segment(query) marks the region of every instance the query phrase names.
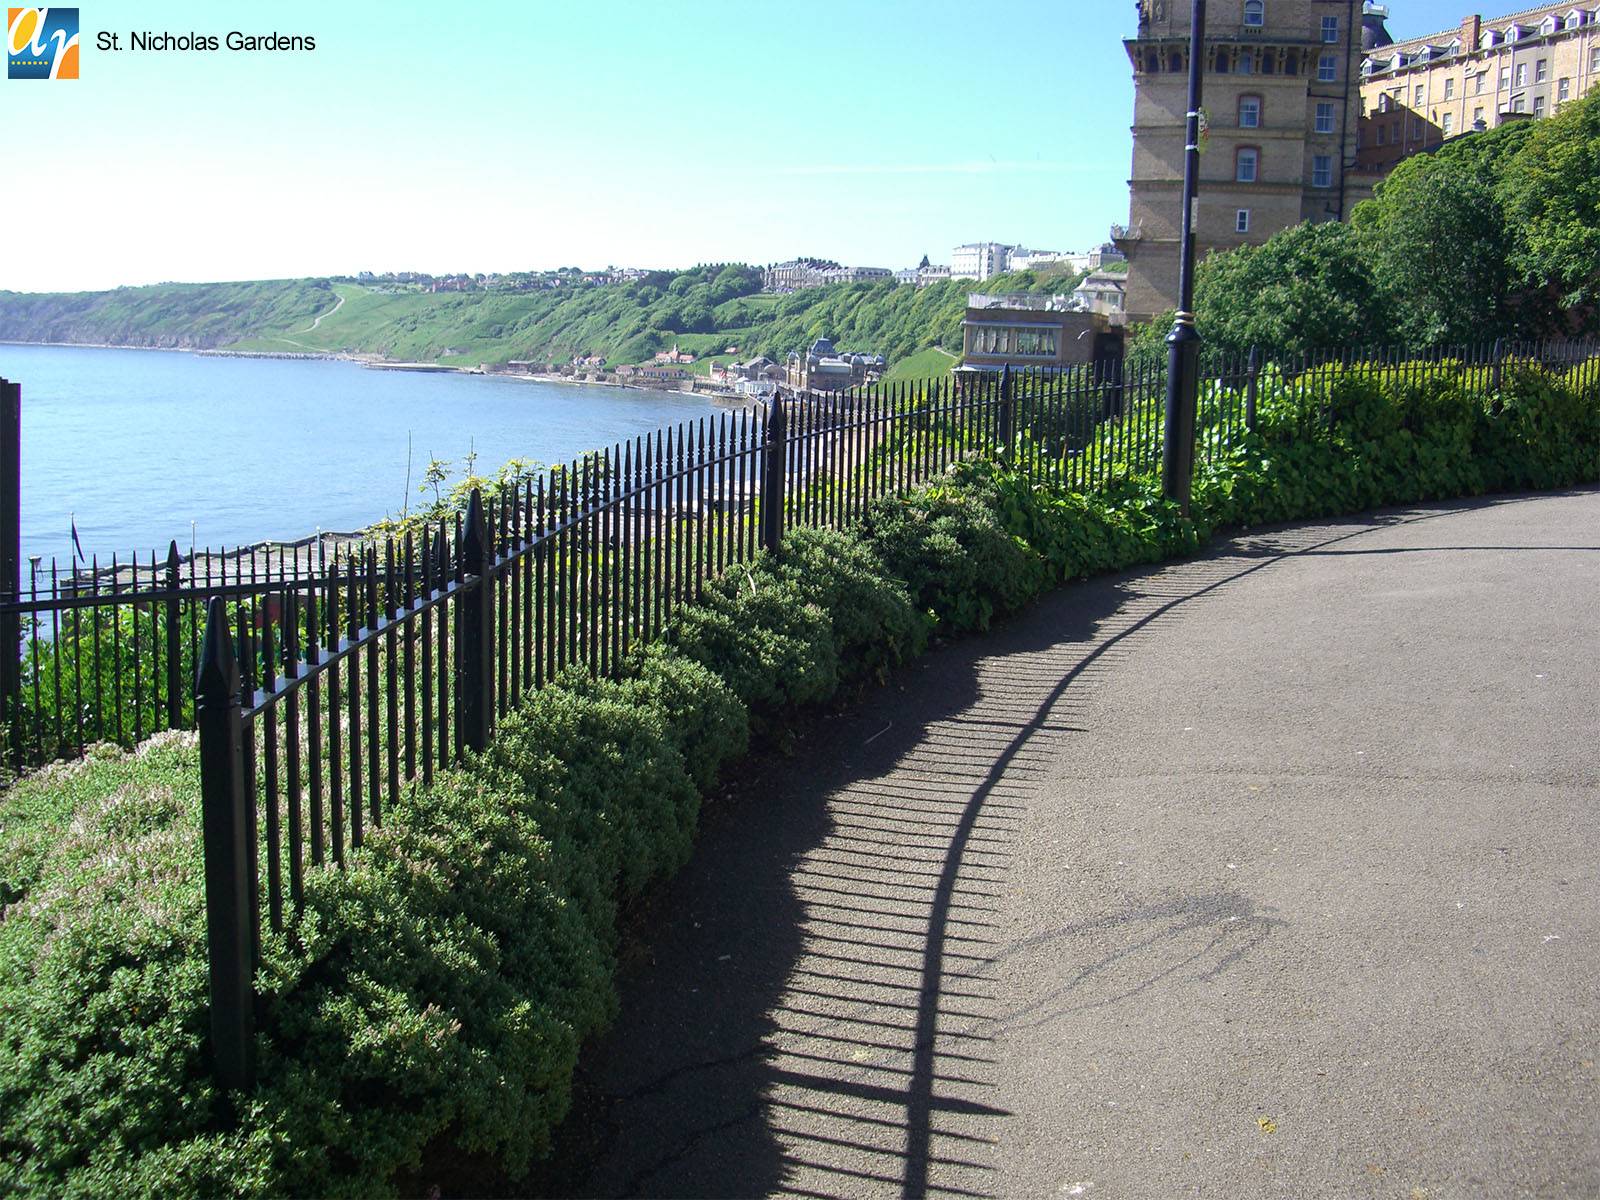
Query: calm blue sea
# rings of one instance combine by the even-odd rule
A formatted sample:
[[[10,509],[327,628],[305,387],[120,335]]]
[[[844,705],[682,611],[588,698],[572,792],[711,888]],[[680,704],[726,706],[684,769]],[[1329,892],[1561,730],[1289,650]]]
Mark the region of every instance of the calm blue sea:
[[[71,513],[87,554],[163,549],[174,538],[186,553],[192,538],[199,547],[301,537],[320,529],[351,531],[399,510],[406,499],[408,439],[413,506],[430,455],[458,464],[475,448],[479,473],[488,474],[514,456],[552,464],[668,424],[714,414],[718,406],[691,394],[549,384],[490,377],[369,370],[347,362],[205,357],[181,352],[0,345],[0,376],[22,383],[22,553],[69,563]]]

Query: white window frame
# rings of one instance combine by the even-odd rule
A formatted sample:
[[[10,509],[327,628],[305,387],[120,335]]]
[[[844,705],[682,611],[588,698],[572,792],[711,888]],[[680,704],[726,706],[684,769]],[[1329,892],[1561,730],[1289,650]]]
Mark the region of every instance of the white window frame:
[[[1337,56],[1330,53],[1325,53],[1319,56],[1317,78],[1319,82],[1337,82]]]
[[[1525,62],[1516,65],[1514,81],[1516,88],[1522,88],[1527,86],[1527,65]]]
[[[1263,111],[1263,100],[1259,95],[1245,94],[1240,97],[1239,102],[1238,123],[1240,128],[1249,129],[1257,129],[1261,127]],[[1246,120],[1247,110],[1253,119]]]
[[[1543,117],[1545,113],[1546,98],[1542,95],[1534,96],[1532,114],[1536,118]]]
[[[1260,176],[1260,150],[1254,147],[1241,147],[1236,150],[1235,175],[1235,182],[1242,183],[1254,183],[1258,181]],[[1246,168],[1247,161],[1249,165],[1247,177]]]
[[[1447,112],[1442,115],[1441,122],[1441,130],[1444,137],[1448,137],[1453,136],[1454,130],[1453,128],[1454,116],[1453,112]]]
[[[1537,59],[1535,65],[1535,83],[1547,82],[1548,78],[1548,59]]]
[[[1558,80],[1557,91],[1557,96],[1558,102],[1564,102],[1570,99],[1570,94],[1571,82],[1569,77],[1562,77]]]
[[[1322,17],[1321,27],[1322,31],[1322,43],[1333,45],[1338,44],[1340,39],[1339,28],[1339,17],[1335,15],[1327,15]]]
[[[1455,94],[1455,81],[1454,77],[1447,77],[1444,82],[1444,94],[1443,99],[1448,100],[1453,99]]]
[[[1335,132],[1336,113],[1334,104],[1330,101],[1320,101],[1316,103],[1314,129],[1317,134],[1331,134]]]
[[[1242,22],[1244,26],[1252,28],[1260,28],[1264,26],[1265,8],[1264,0],[1245,0]]]
[[[1235,230],[1236,234],[1248,234],[1250,230],[1251,209],[1238,209],[1236,212],[1236,223]]]
[[[1317,188],[1331,188],[1333,184],[1333,159],[1331,155],[1314,155],[1313,160],[1312,185]]]

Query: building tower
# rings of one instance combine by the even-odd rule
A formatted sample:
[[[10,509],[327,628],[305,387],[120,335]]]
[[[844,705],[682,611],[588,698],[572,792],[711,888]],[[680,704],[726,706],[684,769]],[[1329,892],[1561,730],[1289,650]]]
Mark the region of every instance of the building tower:
[[[1371,181],[1355,174],[1363,23],[1361,0],[1211,0],[1207,30],[1204,93],[1205,128],[1196,227],[1197,253],[1258,243],[1302,221],[1344,220],[1355,201],[1371,195]],[[1126,302],[1129,322],[1144,321],[1176,304],[1190,24],[1189,0],[1138,0],[1138,35],[1125,41],[1136,81],[1129,225],[1113,229],[1114,240],[1129,258]]]

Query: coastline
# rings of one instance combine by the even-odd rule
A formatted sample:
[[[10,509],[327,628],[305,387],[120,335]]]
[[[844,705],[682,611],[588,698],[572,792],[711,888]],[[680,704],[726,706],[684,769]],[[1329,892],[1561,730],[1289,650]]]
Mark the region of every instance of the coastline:
[[[598,380],[548,373],[511,373],[449,364],[395,361],[369,355],[323,352],[289,352],[111,344],[107,343],[55,342],[0,338],[0,346],[11,345],[45,348],[108,349],[189,354],[201,357],[302,361],[350,362],[370,369],[438,374],[452,374],[579,387],[596,387],[643,393],[673,393],[698,395],[713,401],[742,407],[747,401],[738,395],[695,389],[653,387],[614,380]]]

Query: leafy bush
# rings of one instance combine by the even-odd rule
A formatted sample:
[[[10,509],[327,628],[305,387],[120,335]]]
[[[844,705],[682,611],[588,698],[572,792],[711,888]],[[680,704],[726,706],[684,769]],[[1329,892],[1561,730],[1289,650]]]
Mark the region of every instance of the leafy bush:
[[[839,677],[838,653],[828,615],[814,604],[807,603],[797,584],[756,566],[739,566],[707,590],[703,604],[684,609],[666,635],[666,644],[679,654],[718,675],[737,698],[749,708],[758,729],[784,708],[814,704],[832,695]]]
[[[882,500],[868,508],[861,531],[893,576],[903,581],[917,606],[931,613],[942,629],[956,632],[987,628],[995,615],[1016,609],[1043,587],[1042,560],[1000,521],[1001,500],[990,468],[958,463],[944,478],[905,497]]]

